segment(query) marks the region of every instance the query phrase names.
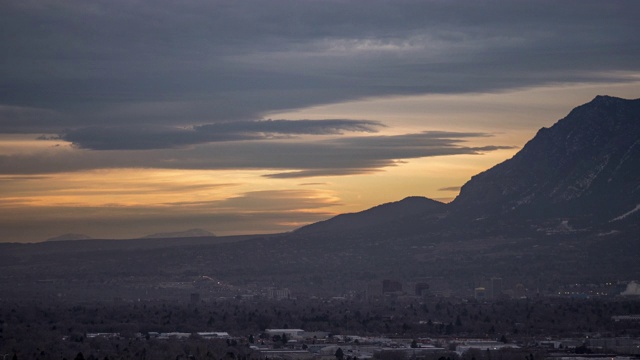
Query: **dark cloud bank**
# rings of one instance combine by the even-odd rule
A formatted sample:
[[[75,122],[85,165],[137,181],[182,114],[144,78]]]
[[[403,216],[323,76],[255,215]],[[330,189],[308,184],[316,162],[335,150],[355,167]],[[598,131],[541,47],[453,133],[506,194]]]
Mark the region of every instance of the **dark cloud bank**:
[[[640,5],[634,1],[542,1],[528,2],[480,1],[336,1],[320,2],[298,1],[154,1],[40,1],[3,2],[0,6],[0,43],[2,47],[0,105],[50,109],[67,114],[49,124],[42,116],[15,124],[3,117],[1,127],[28,132],[94,125],[128,125],[131,121],[158,124],[200,124],[238,119],[257,119],[272,111],[373,96],[400,94],[474,92],[561,82],[620,80],[612,71],[639,71],[640,45],[637,40]],[[130,104],[145,104],[145,112],[136,111]]]
[[[295,121],[285,120],[245,121],[217,123],[185,128],[162,126],[121,126],[107,127],[93,126],[67,130],[58,137],[42,139],[60,139],[71,142],[75,146],[79,148],[97,150],[130,150],[182,148],[187,146],[212,142],[277,139],[297,135],[341,135],[344,131],[355,132],[376,132],[382,124],[376,121],[332,119],[330,120],[299,120]]]
[[[0,156],[0,168],[7,174],[30,174],[64,172],[105,168],[146,168],[197,169],[223,170],[228,169],[271,169],[275,172],[268,176],[274,178],[284,178],[356,174],[372,172],[387,166],[392,166],[400,160],[432,156],[467,154],[480,154],[484,152],[512,148],[504,146],[471,147],[463,145],[466,140],[491,135],[482,133],[424,132],[423,133],[391,136],[344,137],[336,139],[310,141],[306,140],[274,141],[270,142],[256,141],[217,142],[180,150],[167,149],[151,151],[125,151],[121,150],[101,151],[65,151],[51,152],[46,157],[40,154],[6,155]]]
[[[495,148],[473,149],[459,145],[462,134],[434,138],[426,133],[395,137],[348,138],[331,143],[293,144],[258,141],[288,138],[301,135],[338,135],[347,132],[375,132],[383,125],[372,121],[350,119],[286,121],[256,121],[278,111],[376,96],[499,91],[530,86],[560,83],[629,81],[625,74],[640,71],[640,21],[639,1],[482,1],[268,1],[91,1],[39,1],[1,2],[0,8],[0,134],[16,133],[53,136],[73,143],[77,148],[97,150],[160,150],[151,158],[147,151],[116,160],[116,154],[66,154],[78,164],[60,163],[58,171],[88,168],[91,161],[102,161],[102,166],[148,166],[190,168],[222,168],[230,166],[301,170],[300,175],[358,172],[391,164],[397,159],[443,154],[488,152]],[[0,157],[2,172],[30,173],[21,163],[30,155]],[[30,159],[32,167],[51,168],[59,159]],[[392,141],[405,141],[416,146],[394,146]],[[162,149],[187,149],[169,156]],[[309,168],[310,151],[319,165]],[[296,173],[276,173],[273,177],[291,177]],[[234,142],[242,142],[242,148],[225,143]],[[236,154],[252,155],[249,160]]]

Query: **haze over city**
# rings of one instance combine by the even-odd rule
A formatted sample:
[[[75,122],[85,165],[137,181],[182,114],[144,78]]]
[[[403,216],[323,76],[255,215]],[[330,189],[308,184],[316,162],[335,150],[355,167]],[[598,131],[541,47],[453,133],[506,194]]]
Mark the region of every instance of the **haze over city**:
[[[630,99],[640,98],[640,3],[632,1],[440,2],[385,1],[317,2],[276,0],[267,2],[237,1],[103,1],[21,1],[0,3],[0,193],[0,242],[35,242],[66,233],[81,233],[97,238],[134,238],[153,233],[200,228],[222,235],[286,232],[341,213],[358,211],[416,194],[447,203],[457,196],[460,187],[473,176],[513,156],[542,127],[549,127],[576,106],[603,94]]]

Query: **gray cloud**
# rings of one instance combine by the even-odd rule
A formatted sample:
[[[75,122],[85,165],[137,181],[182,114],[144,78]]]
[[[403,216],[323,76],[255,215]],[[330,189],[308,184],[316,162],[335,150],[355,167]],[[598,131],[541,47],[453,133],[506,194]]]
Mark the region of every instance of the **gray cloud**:
[[[380,170],[380,168],[393,165],[394,161],[386,161],[379,161],[374,164],[370,163],[371,168],[360,167],[348,168],[332,168],[316,169],[281,172],[263,175],[265,178],[280,179],[305,178],[311,177],[328,176],[360,175],[363,174],[373,173]]]
[[[309,141],[309,139],[266,142],[215,142],[183,149],[165,149],[150,151],[125,151],[121,150],[97,151],[62,149],[40,153],[9,155],[0,156],[0,172],[8,174],[37,174],[74,171],[105,168],[144,168],[189,169],[266,169],[277,170],[268,177],[284,178],[358,174],[379,171],[382,167],[392,166],[402,159],[461,154],[479,154],[490,151],[513,148],[508,146],[491,146],[475,147],[465,146],[464,142],[474,138],[491,136],[485,133],[443,132],[436,131],[392,136],[343,137],[336,139]]]
[[[326,120],[274,120],[229,122],[210,124],[187,128],[183,128],[163,126],[147,126],[85,127],[67,130],[57,138],[40,137],[44,140],[52,140],[61,139],[72,143],[79,148],[98,150],[137,150],[182,148],[186,146],[211,142],[251,140],[262,140],[294,135],[318,135],[341,134],[345,131],[354,132],[376,132],[378,128],[383,126],[380,122],[364,120],[330,119]]]
[[[151,126],[189,126],[261,118],[275,111],[376,96],[404,94],[496,91],[551,83],[629,81],[623,73],[640,71],[640,46],[635,35],[639,32],[640,4],[635,1],[539,1],[533,2],[473,1],[455,2],[395,1],[303,2],[290,0],[258,1],[124,1],[41,1],[3,2],[0,7],[0,105],[23,110],[19,118],[0,113],[0,132],[58,133],[67,128],[140,125]]]
[[[438,191],[447,191],[456,192],[460,191],[461,187],[462,186],[453,186],[449,187],[439,188]]]
[[[318,209],[341,205],[343,205],[335,199],[322,198],[318,198],[318,193],[311,190],[267,190],[263,191],[255,191],[242,194],[239,196],[216,202],[214,206],[222,208],[255,209],[250,211],[266,212],[267,211],[286,211],[297,212],[301,209]]]

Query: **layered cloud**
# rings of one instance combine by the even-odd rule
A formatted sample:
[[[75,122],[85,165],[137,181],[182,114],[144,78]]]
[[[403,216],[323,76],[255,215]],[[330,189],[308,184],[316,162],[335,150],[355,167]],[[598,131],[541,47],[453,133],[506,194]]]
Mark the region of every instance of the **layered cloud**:
[[[209,124],[186,128],[162,126],[115,126],[109,127],[99,126],[85,127],[67,130],[58,137],[45,137],[44,140],[55,140],[59,139],[67,141],[79,148],[97,150],[137,150],[182,148],[191,145],[214,142],[253,140],[264,140],[299,135],[341,135],[344,131],[353,132],[376,132],[382,124],[376,121],[358,120],[331,119],[329,120],[277,120],[229,122]]]
[[[49,149],[45,151],[26,154],[0,155],[0,168],[4,174],[30,174],[63,172],[109,168],[152,168],[201,170],[260,169],[282,170],[267,176],[274,178],[283,178],[340,175],[367,173],[391,166],[404,159],[449,155],[476,154],[503,149],[512,149],[508,146],[466,146],[465,141],[492,136],[484,133],[446,132],[434,131],[401,135],[383,135],[335,138],[318,140],[300,139],[273,141],[242,141],[216,142],[183,149],[166,149],[151,151],[79,151],[66,147]]]
[[[132,124],[150,126],[189,126],[261,118],[277,111],[376,96],[434,93],[461,93],[503,90],[548,84],[629,80],[627,74],[640,71],[640,49],[636,36],[639,30],[640,4],[633,1],[569,1],[559,4],[554,1],[518,2],[364,1],[301,2],[292,0],[256,1],[91,1],[42,1],[4,2],[0,7],[0,40],[2,55],[0,70],[0,128],[1,132],[48,133],[95,126],[123,128]],[[163,137],[162,127],[154,132]]]
[[[52,171],[121,166],[149,166],[185,168],[225,168],[235,166],[292,171],[274,173],[274,177],[361,173],[389,165],[400,158],[489,151],[494,148],[466,148],[450,138],[435,138],[424,133],[362,139],[344,136],[350,132],[372,133],[381,130],[383,124],[369,120],[333,119],[321,120],[262,120],[279,111],[366,98],[396,95],[486,92],[561,83],[632,81],[640,70],[640,48],[635,34],[639,32],[640,4],[632,1],[519,2],[361,1],[304,2],[289,0],[259,1],[124,1],[40,1],[3,2],[0,6],[0,134],[31,134],[35,137],[61,139],[83,150],[145,150],[142,154],[123,153],[95,154],[66,152],[64,162],[57,153],[38,158],[32,154],[4,155],[0,160],[1,172],[33,173],[36,166]],[[300,135],[333,135],[337,141],[296,143],[282,140]],[[413,147],[392,145],[395,140],[413,143],[418,139],[426,141]],[[211,144],[175,154],[162,151]]]

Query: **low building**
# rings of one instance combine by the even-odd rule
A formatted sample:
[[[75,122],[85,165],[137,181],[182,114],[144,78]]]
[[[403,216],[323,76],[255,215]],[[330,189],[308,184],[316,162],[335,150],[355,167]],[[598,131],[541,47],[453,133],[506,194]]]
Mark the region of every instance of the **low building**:
[[[226,332],[198,332],[197,334],[203,338],[206,339],[226,339],[230,338],[230,335]]]
[[[290,290],[287,288],[268,288],[267,291],[267,297],[270,299],[280,300],[289,299],[291,298]]]
[[[616,321],[614,322],[625,321],[640,321],[640,315],[620,315],[616,316],[612,316],[612,320]]]
[[[284,334],[287,338],[292,339],[300,339],[304,338],[305,332],[304,330],[300,329],[266,329],[264,333],[271,337],[278,335],[281,336]]]
[[[309,351],[303,350],[278,349],[277,349],[272,349],[268,350],[260,350],[261,358],[266,358],[270,359],[274,358],[287,359],[310,359],[314,358],[314,354],[310,353]]]
[[[513,344],[506,344],[501,342],[491,341],[485,341],[479,340],[477,341],[467,341],[463,343],[456,346],[456,352],[461,355],[469,350],[474,349],[485,351],[499,350],[507,348],[512,348],[516,349],[520,347]]]

